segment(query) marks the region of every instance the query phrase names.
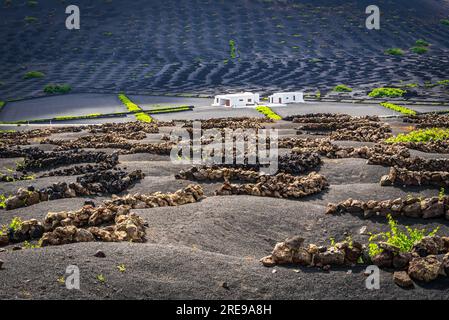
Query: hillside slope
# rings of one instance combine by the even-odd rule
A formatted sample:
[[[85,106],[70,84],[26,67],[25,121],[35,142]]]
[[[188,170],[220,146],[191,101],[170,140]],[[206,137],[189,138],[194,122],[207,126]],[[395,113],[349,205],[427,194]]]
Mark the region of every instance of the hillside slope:
[[[338,83],[346,83],[354,86],[403,80],[420,82],[443,79],[449,77],[449,27],[439,22],[449,16],[449,2],[445,0],[376,1],[382,12],[381,30],[367,30],[365,25],[367,1],[301,1],[249,0],[231,1],[193,0],[77,1],[81,11],[81,30],[70,31],[65,28],[65,4],[55,0],[42,1],[32,7],[25,1],[14,1],[9,5],[4,4],[0,11],[0,40],[2,44],[0,79],[0,99],[15,98],[39,94],[48,82],[69,83],[78,91],[113,91],[124,90],[141,93],[160,92],[193,92],[210,93],[232,89],[238,90],[313,89],[331,87]],[[421,56],[410,51],[417,39],[424,39],[431,44],[429,52]],[[23,74],[29,70],[38,70],[47,74],[44,79],[23,80]],[[384,54],[385,50],[394,47],[402,48],[406,54],[401,57],[394,57]],[[230,39],[236,43],[236,59],[231,58]]]

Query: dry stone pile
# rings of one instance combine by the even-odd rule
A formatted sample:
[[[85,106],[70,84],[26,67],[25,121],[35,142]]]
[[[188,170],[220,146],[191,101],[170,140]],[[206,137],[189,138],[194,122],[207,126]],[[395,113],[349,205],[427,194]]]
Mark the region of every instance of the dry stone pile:
[[[305,152],[299,153],[292,153],[284,155],[279,157],[278,164],[279,171],[282,172],[292,174],[300,174],[317,168],[323,163],[320,157],[317,153]]]
[[[340,114],[309,114],[302,116],[295,116],[292,120],[293,123],[299,123],[302,125],[297,129],[299,130],[316,131],[314,130],[325,131],[335,131],[341,129],[347,129],[354,130],[360,127],[369,127],[378,128],[385,127],[385,124],[381,122],[379,118],[375,116],[357,117],[353,117],[348,115]]]
[[[14,228],[2,228],[5,230],[0,230],[0,247],[7,245],[10,243],[15,243],[33,240],[41,238],[45,230],[42,224],[35,219],[30,219],[32,220],[23,221],[18,228],[12,229]]]
[[[160,142],[162,143],[142,144],[134,144],[128,149],[122,150],[121,153],[124,154],[129,154],[146,153],[162,155],[170,155],[171,151],[175,145],[171,142]]]
[[[40,138],[49,136],[53,134],[61,133],[76,132],[80,132],[86,128],[83,127],[60,127],[56,128],[46,128],[29,130],[9,132],[0,132],[0,148],[11,146],[24,145],[28,145],[30,139]]]
[[[145,242],[145,223],[142,218],[134,213],[130,213],[130,208],[125,206],[119,206],[109,205],[96,208],[90,205],[85,205],[81,210],[70,212],[49,212],[42,223],[34,219],[22,222],[16,230],[9,229],[7,233],[0,234],[0,246],[31,240],[38,240],[42,246],[70,244],[68,243],[97,241],[114,242],[126,241],[137,242]]]
[[[286,265],[295,264],[303,266],[313,266],[320,267],[335,266],[352,265],[356,264],[359,259],[362,255],[364,248],[360,243],[353,241],[350,243],[346,241],[341,242],[329,247],[311,244],[307,247],[303,247],[304,239],[299,236],[295,236],[287,239],[283,242],[277,243],[271,255],[265,257],[260,260],[264,266],[271,267],[278,265]]]
[[[132,143],[128,142],[124,137],[113,134],[99,134],[97,135],[92,135],[80,137],[76,139],[72,140],[63,140],[45,139],[41,141],[41,144],[50,144],[58,146],[54,151],[59,151],[88,148],[101,149],[109,148],[118,149],[129,149],[132,147]]]
[[[59,146],[55,151],[71,150],[75,149],[76,150],[86,148],[104,149],[108,148],[115,149],[120,149],[119,153],[124,154],[147,153],[166,155],[169,155],[174,144],[170,142],[152,143],[154,144],[129,142],[122,136],[115,134],[99,134],[101,135],[86,136],[71,141],[65,140],[52,140],[48,139],[41,142],[47,144],[53,144]]]
[[[445,196],[440,197],[423,198],[419,197],[409,197],[406,199],[399,198],[380,201],[372,200],[366,201],[355,200],[351,198],[337,204],[329,203],[326,212],[328,214],[350,213],[367,218],[374,216],[386,216],[390,214],[394,217],[397,216],[403,216],[411,218],[421,218],[425,219],[438,218],[444,218],[449,219],[449,197]]]
[[[34,154],[41,151],[40,150],[40,149],[36,147],[22,148],[19,144],[18,146],[12,147],[6,146],[8,147],[0,147],[0,158],[12,158],[27,157],[28,154]]]
[[[294,147],[292,150],[293,153],[315,152],[330,159],[347,158],[361,158],[368,159],[375,164],[389,165],[391,162],[391,157],[396,158],[396,157],[401,159],[410,157],[410,153],[408,149],[402,146],[379,144],[370,147],[364,146],[356,148],[354,147],[345,147],[334,144],[328,139],[322,139],[320,140],[315,140],[310,146],[300,147]]]
[[[245,184],[239,185],[226,182],[215,192],[218,195],[249,195],[266,197],[289,198],[296,199],[315,194],[320,192],[328,186],[328,183],[325,177],[314,172],[311,172],[308,176],[302,177],[292,176],[292,175],[280,173],[274,176],[266,175],[261,175],[255,184]]]
[[[399,285],[405,287],[413,286],[413,280],[424,282],[429,282],[434,280],[441,276],[449,276],[449,237],[430,236],[423,239],[415,244],[411,252],[402,252],[394,246],[384,242],[378,243],[381,248],[381,252],[373,257],[369,257],[367,246],[361,244],[355,241],[343,241],[329,247],[311,244],[307,247],[303,247],[304,239],[298,236],[296,236],[279,243],[274,248],[271,255],[265,257],[260,260],[263,265],[267,267],[272,267],[278,265],[290,265],[313,266],[322,268],[327,270],[332,266],[353,266],[361,260],[365,263],[371,263],[376,265],[381,268],[387,268],[395,270],[394,281]]]
[[[254,182],[258,180],[259,176],[259,172],[254,170],[247,170],[240,168],[230,168],[219,166],[205,166],[201,167],[192,167],[186,170],[182,170],[174,177],[177,179],[191,180],[204,181],[241,181]]]
[[[322,145],[323,141],[327,141],[323,139],[298,138],[300,137],[280,137],[278,143],[279,148],[293,149],[294,148],[310,148],[308,149],[316,148]]]
[[[399,145],[401,145],[410,149],[412,149],[420,151],[427,153],[437,153],[448,154],[449,152],[449,141],[441,140],[443,141],[416,142],[396,143],[394,144]]]
[[[158,125],[155,123],[148,123],[137,121],[132,122],[116,123],[106,123],[101,125],[89,126],[89,133],[118,134],[125,138],[133,140],[140,140],[145,138],[147,133],[151,134],[154,133],[159,133]]]
[[[12,182],[17,181],[30,180],[31,178],[31,176],[26,175],[19,173],[15,172],[11,175],[5,174],[0,174],[0,182]]]
[[[145,242],[145,228],[147,224],[141,217],[131,211],[131,209],[137,209],[170,206],[177,206],[197,202],[203,199],[204,195],[202,187],[198,185],[190,185],[185,188],[172,193],[165,194],[158,192],[151,194],[138,194],[121,197],[113,196],[112,200],[107,200],[97,208],[92,204],[86,204],[78,211],[48,212],[42,223],[34,219],[21,222],[17,230],[10,229],[0,232],[0,246],[31,240],[38,240],[42,246],[59,245],[80,242],[102,241],[107,242],[118,242],[122,241],[133,242]]]
[[[319,113],[318,113],[311,113],[313,114],[298,115],[294,115],[283,118],[283,120],[287,121],[291,121],[294,123],[315,124],[324,126],[322,128],[331,127],[328,129],[334,130],[345,127],[354,123],[369,123],[373,122],[380,123],[379,117],[375,116],[354,117],[346,114]]]
[[[393,185],[404,186],[420,186],[427,185],[441,187],[445,187],[449,186],[449,172],[445,171],[411,171],[406,169],[395,167],[391,167],[389,174],[382,177],[380,182],[382,186],[389,186]]]
[[[376,164],[393,167],[398,167],[412,171],[449,171],[449,159],[444,158],[436,159],[433,158],[429,159],[418,157],[411,158],[403,157],[401,154],[387,155],[380,153],[375,153],[368,158],[368,164]]]
[[[294,137],[296,138],[280,138],[279,143],[279,148],[285,148],[292,149],[292,152],[297,154],[314,152],[331,159],[344,158],[362,158],[369,159],[375,156],[379,159],[388,158],[388,156],[393,156],[401,158],[410,158],[410,153],[406,146],[383,144],[376,144],[372,146],[353,147],[345,146],[340,146],[334,143],[328,138],[319,139],[301,138]]]
[[[264,166],[259,163],[255,164],[236,164],[228,165],[224,164],[196,167],[192,167],[186,170],[181,170],[175,177],[178,179],[208,181],[222,181],[226,180],[231,181],[244,181],[253,182],[257,180],[259,175],[258,171]],[[321,158],[315,153],[303,153],[299,154],[287,154],[279,158],[278,163],[279,172],[294,174],[298,174],[306,172],[316,168],[322,163]]]
[[[101,171],[104,171],[114,169],[119,162],[111,161],[109,162],[104,162],[96,164],[78,165],[67,168],[45,172],[39,175],[40,178],[44,177],[59,176],[70,176],[79,175]],[[117,159],[118,161],[118,156]]]
[[[55,183],[51,186],[38,190],[31,186],[27,189],[21,188],[17,191],[16,195],[11,197],[6,200],[6,210],[11,210],[23,207],[27,207],[41,202],[66,198],[72,198],[82,196],[88,196],[108,194],[118,194],[128,189],[138,181],[144,178],[143,174],[139,169],[130,173],[120,170],[108,170],[106,171],[99,171],[86,174],[77,178],[77,182],[68,184],[64,182]]]
[[[55,245],[59,245],[78,242],[89,242],[93,241],[116,242],[124,241],[141,242],[145,241],[145,223],[142,218],[134,213],[130,213],[130,208],[126,206],[117,206],[110,204],[105,206],[101,206],[97,208],[87,205],[75,212],[70,212],[48,213],[44,221],[44,226],[46,231],[40,239],[42,246]],[[105,224],[110,225],[100,227]]]
[[[302,134],[305,130],[307,134],[311,132],[326,134],[330,132],[330,138],[334,140],[363,141],[361,142],[378,142],[390,137],[391,137],[391,128],[386,124],[381,122],[379,118],[374,116],[360,117],[353,117],[348,115],[336,114],[309,114],[301,116],[293,116],[283,119],[302,124],[299,128],[297,134]]]
[[[23,162],[18,165],[17,169],[18,171],[31,170],[38,170],[79,163],[104,163],[102,162],[118,164],[118,154],[107,154],[104,152],[77,150],[78,149],[64,152],[47,152],[37,149],[32,152],[28,152]]]
[[[90,205],[85,205],[81,210],[65,212],[49,212],[44,219],[43,226],[46,231],[52,231],[59,227],[74,226],[78,228],[82,228],[94,226],[97,226],[108,223],[113,222],[117,215],[126,215],[130,213],[130,208],[126,206],[119,206],[111,204],[108,204],[97,207]]]
[[[219,118],[204,120],[195,120],[201,122],[201,129],[211,129],[215,128],[217,129],[221,128],[232,129],[247,129],[251,128],[254,129],[259,129],[264,128],[264,124],[273,122],[273,120],[265,118],[260,118],[243,117],[239,118]],[[183,127],[193,127],[193,121],[186,121]]]
[[[168,193],[166,194],[159,192],[151,194],[130,194],[123,197],[120,197],[113,195],[111,200],[104,201],[106,205],[111,204],[119,206],[125,205],[135,209],[139,209],[170,206],[177,206],[197,202],[205,198],[203,188],[199,185],[189,185],[183,189],[179,190],[174,193]]]
[[[406,123],[410,123],[414,124],[417,128],[434,128],[432,127],[447,128],[449,125],[449,115],[445,114],[420,114],[413,116],[408,116],[402,120]]]
[[[118,194],[130,188],[137,182],[144,178],[144,175],[141,170],[136,170],[128,173],[128,172],[120,170],[107,170],[105,171],[99,171],[91,173],[86,174],[77,178],[77,183],[87,190],[89,195],[95,194],[99,195],[106,194]],[[80,193],[82,189],[76,188],[75,191],[80,190]]]
[[[385,126],[379,127],[364,126],[354,129],[348,129],[344,128],[331,133],[330,137],[332,140],[349,141],[374,142],[380,142],[392,137],[391,128],[386,125]]]

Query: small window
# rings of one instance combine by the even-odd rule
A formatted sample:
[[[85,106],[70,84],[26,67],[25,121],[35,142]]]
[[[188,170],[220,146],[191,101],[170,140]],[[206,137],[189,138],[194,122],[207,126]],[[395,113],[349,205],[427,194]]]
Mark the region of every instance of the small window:
[[[252,99],[248,99],[248,102],[252,102]]]
[[[296,96],[294,94],[293,98],[294,102],[296,100]]]
[[[243,99],[239,99],[240,102],[243,102],[245,100]]]

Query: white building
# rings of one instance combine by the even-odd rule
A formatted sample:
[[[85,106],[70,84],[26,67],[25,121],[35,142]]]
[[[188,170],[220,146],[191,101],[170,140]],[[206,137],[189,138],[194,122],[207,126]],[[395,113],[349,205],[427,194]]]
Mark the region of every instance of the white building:
[[[251,107],[256,107],[259,102],[260,98],[258,93],[245,92],[243,93],[231,94],[223,95],[219,95],[215,96],[214,102],[212,106],[221,106],[234,108]]]
[[[281,104],[300,103],[304,103],[304,97],[303,92],[281,92],[279,93],[274,93],[273,95],[269,96],[269,100],[270,104]]]

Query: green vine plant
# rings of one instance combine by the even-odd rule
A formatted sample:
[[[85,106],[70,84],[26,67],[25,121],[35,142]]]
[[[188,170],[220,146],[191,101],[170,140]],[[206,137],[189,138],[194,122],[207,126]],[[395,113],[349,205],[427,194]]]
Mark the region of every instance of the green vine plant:
[[[14,217],[10,223],[9,225],[9,229],[14,232],[15,232],[21,229],[22,225],[23,222],[22,222],[21,218],[18,217]]]
[[[238,50],[237,52],[236,42],[234,40],[230,40],[229,42],[230,50],[230,56],[232,59],[236,59],[237,57]]]
[[[352,92],[353,90],[353,89],[343,84],[340,84],[336,86],[335,85],[334,90],[336,92]]]
[[[255,108],[257,111],[263,114],[268,118],[272,120],[281,120],[282,118],[281,116],[277,114],[270,108],[266,106],[259,106]]]
[[[397,88],[383,87],[379,88],[376,88],[371,91],[368,95],[369,97],[374,98],[380,98],[384,97],[395,98],[402,97],[408,91]]]
[[[439,201],[443,201],[445,196],[445,189],[446,188],[442,187],[439,192],[438,197]]]
[[[39,242],[35,244],[32,243],[28,241],[25,241],[22,246],[25,249],[37,249],[42,247],[42,242],[40,239]]]
[[[433,141],[443,141],[449,139],[449,129],[437,128],[429,128],[427,129],[421,129],[412,131],[406,134],[398,134],[397,136],[389,138],[385,141],[388,143],[397,143],[404,142],[402,143],[412,142],[423,143]]]
[[[9,198],[5,196],[6,195],[0,194],[0,209],[5,209],[6,207],[6,200]]]
[[[122,93],[118,95],[119,100],[123,103],[130,112],[137,112],[134,115],[137,120],[142,122],[149,123],[153,122],[153,118],[144,112],[138,112],[139,111],[143,111],[140,107],[130,100],[125,94]]]
[[[439,227],[435,228],[435,229],[428,233],[425,229],[412,228],[408,226],[405,227],[405,231],[400,229],[397,222],[393,219],[391,215],[388,215],[387,218],[390,231],[376,234],[372,234],[369,239],[369,255],[373,257],[381,253],[382,253],[383,249],[379,246],[378,242],[384,242],[395,247],[399,249],[400,252],[405,253],[410,252],[415,244],[421,240],[426,236],[433,236],[439,231]]]
[[[413,110],[402,106],[387,102],[383,102],[379,104],[384,107],[395,111],[401,113],[405,115],[416,115],[417,113],[417,112]]]

